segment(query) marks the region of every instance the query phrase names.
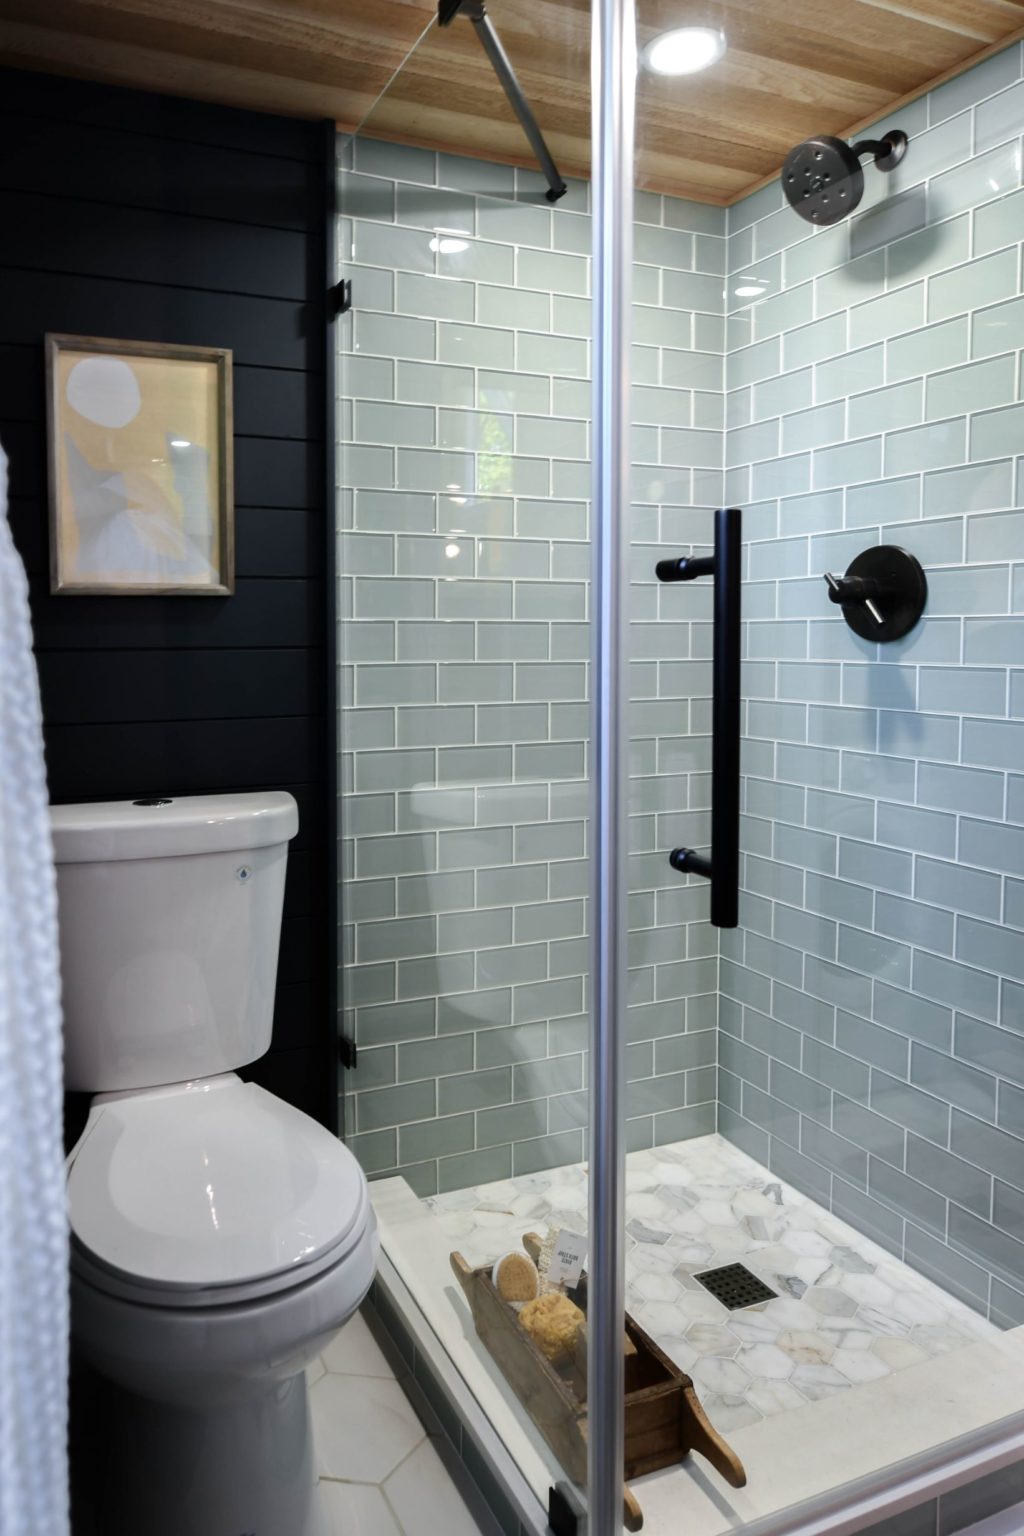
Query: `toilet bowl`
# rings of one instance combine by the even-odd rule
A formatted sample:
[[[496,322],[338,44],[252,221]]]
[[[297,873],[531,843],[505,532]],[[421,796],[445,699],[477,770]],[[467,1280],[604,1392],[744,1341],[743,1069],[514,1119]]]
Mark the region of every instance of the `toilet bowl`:
[[[324,1342],[357,1310],[373,1279],[380,1244],[364,1175],[349,1150],[317,1122],[233,1071],[269,1045],[287,842],[298,826],[294,803],[286,794],[182,799],[160,805],[55,807],[52,812],[61,935],[68,1087],[94,1090],[86,1127],[67,1160],[73,1338],[78,1349],[114,1386],[114,1420],[101,1529],[117,1536],[321,1536],[304,1370]]]

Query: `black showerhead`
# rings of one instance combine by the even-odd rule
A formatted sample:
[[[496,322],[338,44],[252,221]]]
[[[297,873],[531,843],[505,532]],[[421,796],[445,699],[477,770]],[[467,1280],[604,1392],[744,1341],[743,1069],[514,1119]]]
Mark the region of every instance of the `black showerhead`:
[[[869,154],[873,156],[876,166],[883,171],[892,170],[903,158],[908,142],[905,134],[894,129],[881,140],[865,140],[851,145],[836,137],[824,135],[808,139],[791,150],[783,164],[782,185],[787,201],[807,221],[820,226],[833,224],[855,210],[864,194],[864,176],[859,157]]]

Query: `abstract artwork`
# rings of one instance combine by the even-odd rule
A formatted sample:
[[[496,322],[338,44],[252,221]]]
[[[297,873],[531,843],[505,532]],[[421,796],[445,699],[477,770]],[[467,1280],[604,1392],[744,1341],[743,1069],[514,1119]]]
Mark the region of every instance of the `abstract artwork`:
[[[227,595],[233,591],[232,410],[230,350],[50,334],[47,338],[51,561],[51,592],[65,594],[120,594]]]

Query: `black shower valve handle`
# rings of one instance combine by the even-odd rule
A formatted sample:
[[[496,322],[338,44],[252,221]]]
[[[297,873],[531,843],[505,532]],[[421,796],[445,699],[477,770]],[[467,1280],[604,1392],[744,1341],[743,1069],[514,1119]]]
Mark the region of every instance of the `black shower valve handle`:
[[[883,601],[887,595],[894,595],[895,585],[876,578],[852,577],[837,577],[829,571],[824,577],[829,589],[828,595],[832,602],[843,606],[852,605],[862,605],[879,625],[885,622],[878,606],[879,601]]]
[[[658,561],[654,571],[657,579],[662,582],[688,581],[704,575],[715,575],[715,560],[713,556],[680,557]]]

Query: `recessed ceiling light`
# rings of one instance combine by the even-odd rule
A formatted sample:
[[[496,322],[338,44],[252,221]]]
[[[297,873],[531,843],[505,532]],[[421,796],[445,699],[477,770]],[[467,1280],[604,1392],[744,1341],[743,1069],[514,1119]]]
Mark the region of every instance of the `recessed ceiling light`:
[[[696,73],[716,63],[726,51],[726,41],[724,33],[714,28],[697,26],[680,28],[660,35],[647,44],[643,51],[642,60],[646,68],[653,73],[672,76]]]

